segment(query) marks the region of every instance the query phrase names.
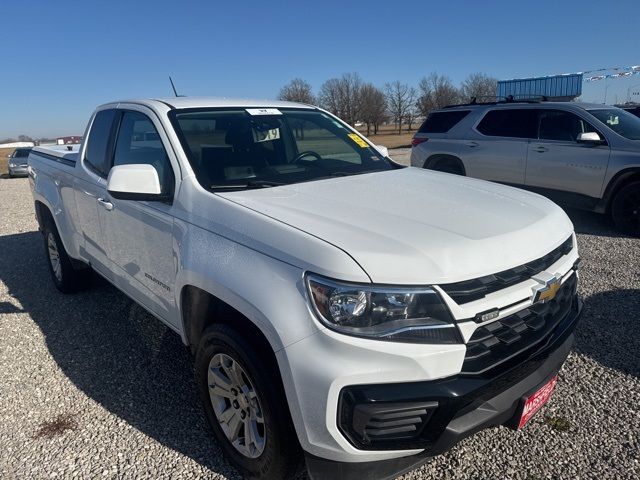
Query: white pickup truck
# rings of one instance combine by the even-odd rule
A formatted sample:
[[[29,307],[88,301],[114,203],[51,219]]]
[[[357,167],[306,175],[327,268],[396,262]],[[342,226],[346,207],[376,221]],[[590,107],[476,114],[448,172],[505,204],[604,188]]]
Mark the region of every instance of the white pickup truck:
[[[290,103],[187,97],[116,102],[99,107],[91,118],[78,152],[34,148],[29,158],[29,176],[52,279],[63,293],[87,287],[87,274],[96,271],[180,335],[195,356],[195,374],[206,415],[224,453],[246,478],[291,479],[305,464],[312,479],[391,479],[453,446],[459,439],[492,425],[522,427],[550,396],[559,370],[569,352],[581,305],[576,293],[579,259],[572,224],[560,208],[542,196],[479,180],[398,165],[386,153],[333,115],[312,106]]]

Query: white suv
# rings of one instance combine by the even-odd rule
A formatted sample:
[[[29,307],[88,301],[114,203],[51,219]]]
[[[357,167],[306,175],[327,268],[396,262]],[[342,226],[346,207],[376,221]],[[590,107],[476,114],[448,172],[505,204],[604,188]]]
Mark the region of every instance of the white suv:
[[[413,166],[426,168],[499,182],[533,190],[566,205],[610,214],[618,227],[631,233],[640,234],[640,118],[616,107],[572,102],[558,102],[512,101],[484,104],[468,104],[451,106],[431,113],[414,136],[411,160]]]

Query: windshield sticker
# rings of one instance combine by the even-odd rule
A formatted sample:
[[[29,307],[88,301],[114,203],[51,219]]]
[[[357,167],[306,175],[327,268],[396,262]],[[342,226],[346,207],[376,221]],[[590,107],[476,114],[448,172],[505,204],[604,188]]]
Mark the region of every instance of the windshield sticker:
[[[282,115],[282,113],[276,108],[253,108],[251,109],[246,109],[247,113],[251,115]]]
[[[276,140],[280,138],[280,131],[280,128],[271,129],[263,131],[259,131],[253,128],[253,135],[254,143],[258,143],[263,142]]]
[[[350,138],[358,145],[362,148],[368,148],[369,146],[359,135],[354,133],[352,133],[348,134],[349,139]]]

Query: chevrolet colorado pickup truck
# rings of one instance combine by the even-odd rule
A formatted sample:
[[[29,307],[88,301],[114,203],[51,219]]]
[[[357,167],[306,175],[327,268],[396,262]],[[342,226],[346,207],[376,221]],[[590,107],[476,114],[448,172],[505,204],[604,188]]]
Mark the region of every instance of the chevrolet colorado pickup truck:
[[[398,165],[389,158],[384,147],[376,146],[338,118],[318,108],[294,103],[182,97],[116,102],[100,106],[92,116],[78,152],[34,148],[29,157],[30,182],[52,281],[64,293],[86,287],[88,274],[94,270],[176,332],[194,354],[195,375],[206,416],[223,451],[244,477],[264,479],[292,479],[305,465],[312,479],[386,479],[412,469],[482,428],[503,425],[519,428],[547,401],[570,349],[581,306],[577,293],[579,256],[572,224],[560,207],[539,195],[480,180]]]

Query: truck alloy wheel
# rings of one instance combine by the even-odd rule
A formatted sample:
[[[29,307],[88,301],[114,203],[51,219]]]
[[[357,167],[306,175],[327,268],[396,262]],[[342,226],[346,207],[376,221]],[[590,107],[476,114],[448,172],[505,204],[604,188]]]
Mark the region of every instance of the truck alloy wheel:
[[[212,357],[208,371],[209,393],[213,409],[221,428],[229,441],[243,456],[250,458],[258,458],[265,449],[266,432],[265,425],[259,398],[247,374],[238,361],[223,353],[219,353]]]
[[[49,232],[47,236],[47,247],[48,257],[54,274],[57,280],[61,282],[62,280],[62,268],[60,256],[55,236],[54,236],[53,232]]]

